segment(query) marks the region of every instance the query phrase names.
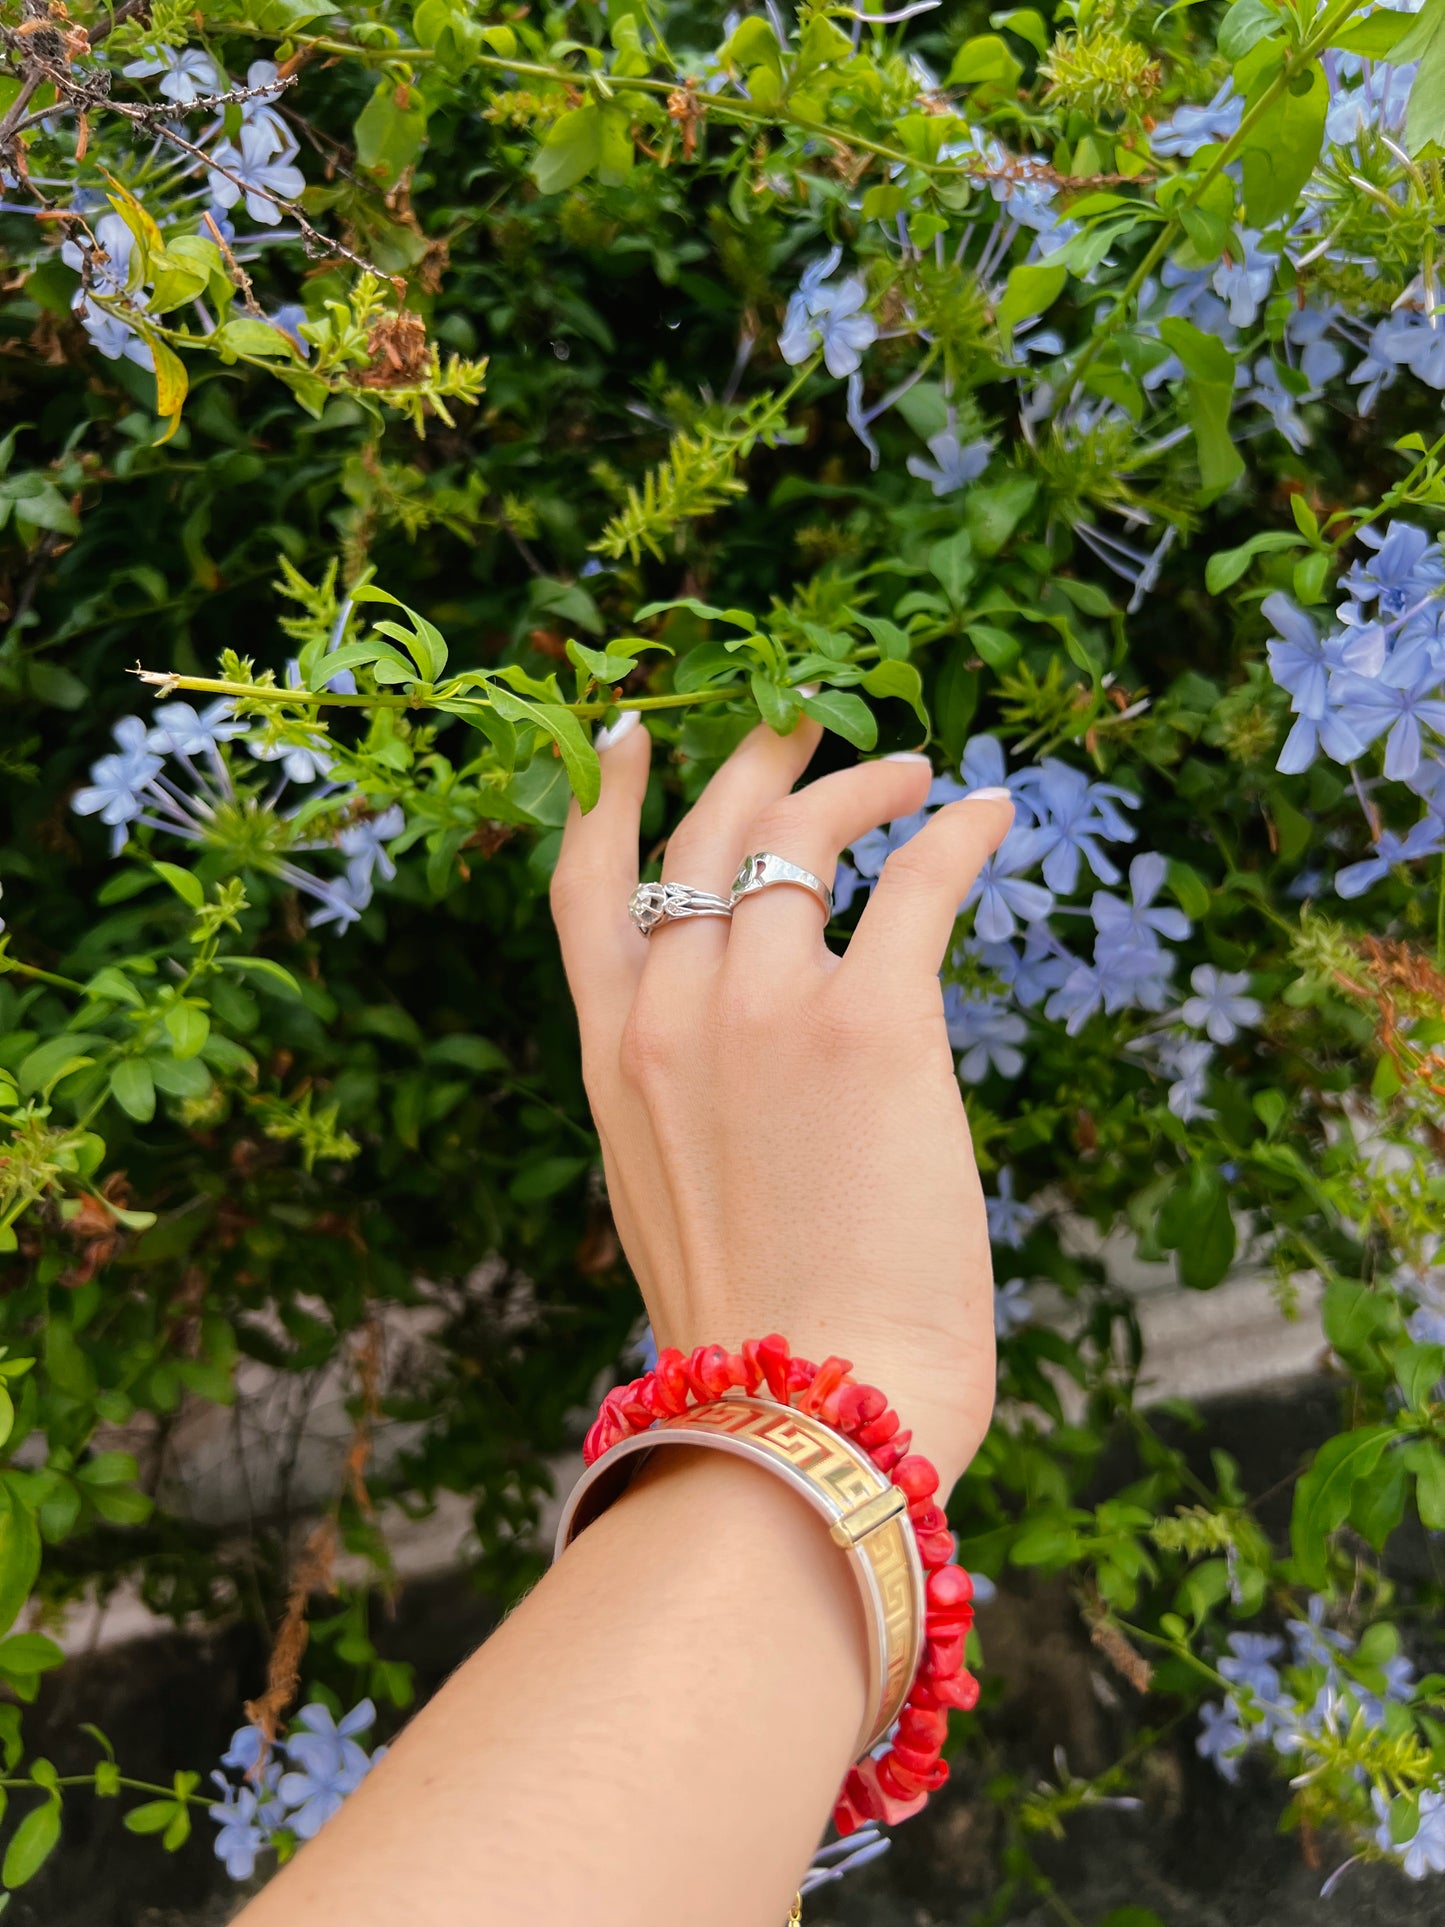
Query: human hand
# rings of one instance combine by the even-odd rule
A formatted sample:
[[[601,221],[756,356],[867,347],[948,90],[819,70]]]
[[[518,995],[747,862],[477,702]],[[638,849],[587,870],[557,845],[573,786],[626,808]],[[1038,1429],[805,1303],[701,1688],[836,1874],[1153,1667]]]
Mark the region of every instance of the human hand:
[[[1006,792],[987,790],[941,809],[887,864],[843,958],[826,949],[820,905],[806,889],[776,886],[740,901],[730,922],[712,918],[664,923],[644,942],[626,914],[638,876],[639,821],[652,743],[630,711],[601,749],[601,800],[584,818],[573,804],[552,889],[553,910],[580,1022],[584,1076],[601,1141],[612,1212],[661,1345],[725,1345],[780,1330],[802,1356],[849,1358],[855,1379],[882,1388],[948,1489],[970,1460],[989,1423],[995,1380],[991,1266],[984,1204],[946,1030],[939,976],[962,898],[1013,820]],[[785,738],[758,727],[724,764],[668,842],[663,877],[725,895],[744,854],[772,850],[831,882],[839,852],[871,828],[919,809],[931,783],[927,758],[909,755],[859,764],[794,791],[822,733],[809,721]]]

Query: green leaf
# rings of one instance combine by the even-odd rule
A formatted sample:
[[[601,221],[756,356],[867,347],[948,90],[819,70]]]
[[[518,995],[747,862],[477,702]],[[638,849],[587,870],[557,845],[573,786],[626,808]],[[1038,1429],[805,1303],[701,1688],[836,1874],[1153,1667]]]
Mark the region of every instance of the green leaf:
[[[510,1196],[519,1203],[537,1203],[555,1195],[576,1181],[590,1167],[591,1159],[584,1157],[553,1157],[542,1159],[528,1166],[514,1179],[509,1188]]]
[[[1309,1469],[1296,1486],[1291,1523],[1291,1543],[1301,1582],[1319,1590],[1328,1580],[1328,1540],[1348,1516],[1356,1482],[1372,1473],[1397,1434],[1391,1425],[1374,1425],[1335,1436],[1319,1448]]]
[[[1205,569],[1206,588],[1211,595],[1217,595],[1236,581],[1245,573],[1251,561],[1259,554],[1288,550],[1301,546],[1301,537],[1293,531],[1267,530],[1258,533],[1236,548],[1216,552],[1209,557]]]
[[[994,28],[1009,31],[1023,39],[1041,55],[1047,54],[1049,44],[1049,30],[1041,13],[1032,8],[1017,8],[990,14],[988,23]]]
[[[602,118],[596,106],[591,103],[563,114],[552,125],[542,146],[532,161],[531,172],[542,194],[558,193],[575,185],[591,172],[601,159],[603,142]]]
[[[1321,1306],[1322,1325],[1327,1340],[1340,1357],[1357,1363],[1367,1358],[1370,1348],[1383,1338],[1400,1328],[1399,1313],[1392,1295],[1377,1292],[1354,1280],[1335,1278],[1326,1288]]]
[[[21,1503],[9,1482],[0,1485],[0,1632],[10,1628],[29,1596],[38,1577],[41,1555],[40,1535],[34,1513]]]
[[[1246,217],[1252,226],[1264,228],[1295,210],[1301,192],[1320,158],[1330,100],[1329,86],[1319,65],[1314,64],[1277,98],[1253,128],[1240,152]],[[1266,88],[1260,84],[1253,98],[1261,98]],[[1247,115],[1254,102],[1252,98],[1245,107]]]
[[[210,1028],[209,1020],[205,1012],[192,1002],[178,1002],[170,1006],[165,1012],[164,1025],[171,1039],[174,1055],[181,1059],[197,1056],[206,1043]]]
[[[155,1089],[151,1071],[146,1061],[139,1058],[123,1058],[112,1070],[109,1082],[110,1091],[121,1108],[137,1123],[147,1123],[154,1117],[156,1105]]]
[[[61,1830],[61,1807],[59,1799],[51,1798],[25,1816],[9,1842],[0,1869],[0,1880],[10,1891],[23,1886],[37,1874],[59,1841]]]
[[[425,102],[415,82],[382,77],[355,123],[354,131],[357,161],[384,187],[392,186],[419,155],[425,140],[427,119]]]
[[[222,351],[223,360],[230,356],[246,356],[263,359],[296,360],[301,358],[294,341],[285,332],[269,323],[252,316],[238,316],[227,321],[212,337],[215,346]]]
[[[995,83],[1005,90],[1014,90],[1023,70],[1021,64],[1001,37],[995,34],[974,36],[963,43],[953,61],[947,79],[947,85],[970,85],[982,83]]]
[[[140,1835],[149,1835],[163,1832],[170,1825],[176,1810],[176,1803],[170,1798],[153,1800],[129,1811],[123,1816],[123,1824],[128,1831]]]
[[[966,530],[961,530],[932,546],[927,553],[927,563],[930,571],[939,582],[953,608],[962,608],[966,590],[977,572],[973,559],[971,540]]]
[[[634,657],[594,649],[573,639],[565,643],[567,656],[579,669],[583,669],[600,682],[610,684],[622,681],[637,665]]]
[[[1393,65],[1419,61],[1419,67],[1410,92],[1406,118],[1405,145],[1412,156],[1430,146],[1445,147],[1445,0],[1429,0],[1409,29],[1394,46],[1390,55]]]
[[[189,871],[169,862],[157,860],[153,865],[155,871],[190,908],[198,910],[204,905],[204,889],[199,880]]]
[[[1358,19],[1338,33],[1331,42],[1332,47],[1372,60],[1388,60],[1407,33],[1416,25],[1416,14],[1381,8],[1362,19]]]
[[[89,1052],[91,1047],[107,1042],[99,1033],[69,1032],[52,1037],[24,1057],[15,1076],[21,1094],[28,1097],[49,1090],[73,1070],[87,1066],[94,1061]]]
[[[1416,1503],[1422,1525],[1433,1531],[1445,1529],[1445,1451],[1432,1440],[1419,1439],[1410,1443],[1400,1454],[1416,1477]]]
[[[793,690],[769,677],[762,670],[756,670],[750,678],[750,686],[761,720],[776,733],[786,736],[796,727],[802,708],[800,700]]]
[[[1219,29],[1217,45],[1220,56],[1231,63],[1238,61],[1282,24],[1281,11],[1264,0],[1235,0],[1226,13]]]
[[[1007,354],[1012,352],[1013,329],[1021,322],[1045,312],[1060,295],[1069,277],[1066,267],[1050,263],[1034,265],[1025,264],[1014,267],[1008,277],[1003,296],[996,309],[995,318],[1001,341]]]
[[[650,602],[635,612],[634,620],[640,622],[677,609],[684,609],[703,621],[720,620],[753,634],[758,628],[757,620],[749,611],[739,608],[722,608],[705,603],[694,597],[685,597],[664,601]]]
[[[863,751],[869,751],[875,747],[877,739],[877,723],[871,711],[861,697],[846,691],[824,688],[815,696],[804,698],[803,708],[810,717]]]
[[[224,955],[216,958],[216,963],[221,967],[236,970],[259,979],[259,988],[269,990],[272,994],[300,998],[301,992],[300,985],[290,971],[270,958]]]
[[[531,723],[539,728],[556,743],[571,789],[584,813],[594,806],[600,793],[600,765],[593,745],[575,716],[562,705],[549,703],[531,703],[500,687],[493,691],[493,704],[505,718],[517,724]]]
[[[1204,879],[1188,864],[1179,859],[1171,858],[1167,861],[1166,878],[1169,887],[1184,914],[1195,922],[1203,920],[1208,914],[1212,901],[1211,893]]]
[[[929,727],[929,719],[923,699],[921,674],[913,663],[889,658],[879,662],[865,674],[861,687],[874,698],[901,700],[910,706],[925,730]]]
[[[1229,486],[1243,471],[1244,464],[1231,434],[1230,421],[1234,397],[1234,360],[1221,342],[1180,317],[1165,317],[1160,324],[1160,335],[1181,359],[1186,371],[1186,410],[1194,435],[1202,489],[1210,498]]]

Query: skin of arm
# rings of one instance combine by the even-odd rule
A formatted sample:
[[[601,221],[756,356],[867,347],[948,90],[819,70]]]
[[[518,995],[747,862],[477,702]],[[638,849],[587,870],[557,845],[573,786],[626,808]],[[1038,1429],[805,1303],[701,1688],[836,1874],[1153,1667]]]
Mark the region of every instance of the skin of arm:
[[[960,902],[1012,821],[1007,795],[988,791],[942,809],[886,866],[843,959],[827,951],[817,900],[788,885],[741,902],[732,918],[666,925],[644,944],[627,920],[651,745],[635,716],[601,743],[602,799],[568,827],[552,893],[615,1219],[661,1344],[739,1343],[777,1329],[812,1359],[836,1352],[885,1391],[949,1490],[985,1432],[994,1397],[991,1277],[983,1201],[945,1030],[939,978]],[[673,1451],[656,1459],[414,1720],[344,1808],[242,1914],[242,1927],[501,1927],[781,1927],[856,1745],[866,1695],[863,1613],[847,1562],[801,1499],[760,1469],[699,1452]],[[724,765],[670,840],[663,875],[724,894],[743,855],[769,849],[829,878],[841,850],[874,826],[919,809],[931,780],[925,757],[882,758],[796,788],[820,734],[806,722],[787,737],[756,729]]]

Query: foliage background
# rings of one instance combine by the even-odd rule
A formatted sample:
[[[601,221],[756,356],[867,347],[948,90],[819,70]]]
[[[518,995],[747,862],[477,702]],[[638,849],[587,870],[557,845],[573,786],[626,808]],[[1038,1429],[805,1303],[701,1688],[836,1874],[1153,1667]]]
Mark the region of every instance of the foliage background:
[[[585,799],[596,773],[583,726],[642,701],[660,750],[645,831],[652,847],[745,727],[810,711],[831,726],[824,761],[929,741],[945,774],[1007,750],[1045,828],[1063,817],[1036,787],[1049,758],[1113,790],[1114,856],[1158,855],[1163,924],[1119,1009],[1069,995],[1096,865],[1051,890],[1056,972],[1033,1002],[1012,991],[977,908],[949,990],[976,1138],[994,1196],[1000,1278],[1051,1282],[1067,1311],[1045,1324],[1016,1291],[1002,1329],[1000,1421],[954,1502],[970,1568],[1059,1570],[1162,1720],[1225,1688],[1201,1737],[1227,1771],[1244,1744],[1297,1785],[1280,1803],[1349,1853],[1443,1867],[1439,1680],[1400,1667],[1439,1604],[1434,1583],[1399,1597],[1380,1560],[1393,1532],[1445,1528],[1437,1239],[1445,867],[1431,823],[1441,673],[1416,689],[1426,749],[1413,770],[1376,738],[1280,772],[1290,713],[1317,721],[1267,643],[1346,601],[1369,626],[1367,527],[1435,523],[1435,286],[1441,9],[1074,5],[993,15],[967,4],[865,28],[841,7],[727,20],[695,7],[528,10],[236,0],[90,14],[7,0],[0,322],[3,884],[4,1331],[13,1413],[0,1495],[0,1667],[20,1704],[60,1654],[43,1632],[66,1601],[134,1576],[158,1611],[282,1623],[262,1724],[285,1718],[310,1589],[344,1545],[375,1573],[315,1609],[306,1683],[324,1705],[410,1697],[372,1602],[389,1573],[377,1502],[468,1495],[485,1582],[505,1593],[536,1572],[528,1531],[554,1454],[636,1334],[638,1310],[608,1217],[544,895],[569,781]],[[1315,1276],[1342,1385],[1341,1430],[1302,1479],[1288,1542],[1264,1534],[1226,1456],[1203,1486],[1135,1404],[1137,1320],[1117,1281],[1060,1241],[1069,1218],[1129,1232],[1194,1290],[1220,1283],[1241,1250],[1277,1271],[1282,1316]],[[267,1507],[240,1534],[157,1503],[171,1438],[198,1401],[226,1404],[248,1360],[303,1378],[340,1367],[356,1430],[324,1527]],[[139,698],[137,661],[201,704],[218,672],[268,762],[225,746],[236,810],[183,845],[138,821],[120,859],[75,800]],[[20,1886],[59,1836],[63,1788],[0,1707],[18,1825],[2,1877]],[[996,1784],[1012,1834],[999,1905],[1034,1880],[1028,1842],[1104,1788]],[[322,744],[306,694],[278,703],[289,659],[318,696],[339,643],[360,687]],[[180,1761],[139,1823],[173,1843],[211,1794]],[[339,881],[345,836],[401,808],[363,906]],[[1425,538],[1393,579],[1436,650],[1440,557]],[[1180,1012],[1201,967],[1236,984],[1209,1054]],[[416,612],[417,661],[391,673],[372,582]],[[270,778],[315,751],[331,769],[298,820]],[[1332,877],[1415,816],[1363,895],[1345,903]],[[284,115],[287,159],[244,148],[257,101]],[[417,1421],[403,1455],[367,1463],[382,1419]],[[1101,1492],[1105,1448],[1124,1436],[1138,1476]],[[223,144],[264,191],[254,207],[214,166]],[[425,1322],[429,1344],[393,1353],[395,1307]],[[1238,1643],[1296,1621],[1289,1658]],[[960,1759],[986,1731],[989,1701],[956,1726]],[[854,852],[860,890],[882,854]]]

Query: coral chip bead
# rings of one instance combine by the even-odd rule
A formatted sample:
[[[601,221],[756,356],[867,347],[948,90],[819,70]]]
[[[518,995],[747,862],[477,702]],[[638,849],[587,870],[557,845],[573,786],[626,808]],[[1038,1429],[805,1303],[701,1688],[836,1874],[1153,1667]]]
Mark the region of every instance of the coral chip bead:
[[[902,1460],[894,1469],[893,1482],[911,1501],[929,1499],[939,1488],[939,1475],[930,1461],[920,1455],[910,1455]]]
[[[979,1682],[964,1670],[952,1676],[930,1680],[930,1690],[940,1703],[964,1712],[971,1711],[977,1705],[980,1693]]]
[[[947,1735],[947,1717],[941,1711],[930,1711],[918,1706],[910,1704],[905,1706],[899,1721],[898,1736],[900,1743],[926,1750],[937,1752]]]
[[[931,1573],[927,1581],[927,1610],[929,1625],[957,1618],[972,1621],[973,1586],[969,1575],[964,1569],[955,1565],[949,1565]]]
[[[878,1388],[869,1385],[852,1384],[843,1387],[839,1395],[838,1423],[845,1432],[855,1434],[879,1418],[888,1409],[886,1397]]]
[[[921,1560],[926,1569],[931,1571],[949,1565],[956,1555],[957,1543],[953,1534],[946,1530],[918,1535],[918,1548]]]

